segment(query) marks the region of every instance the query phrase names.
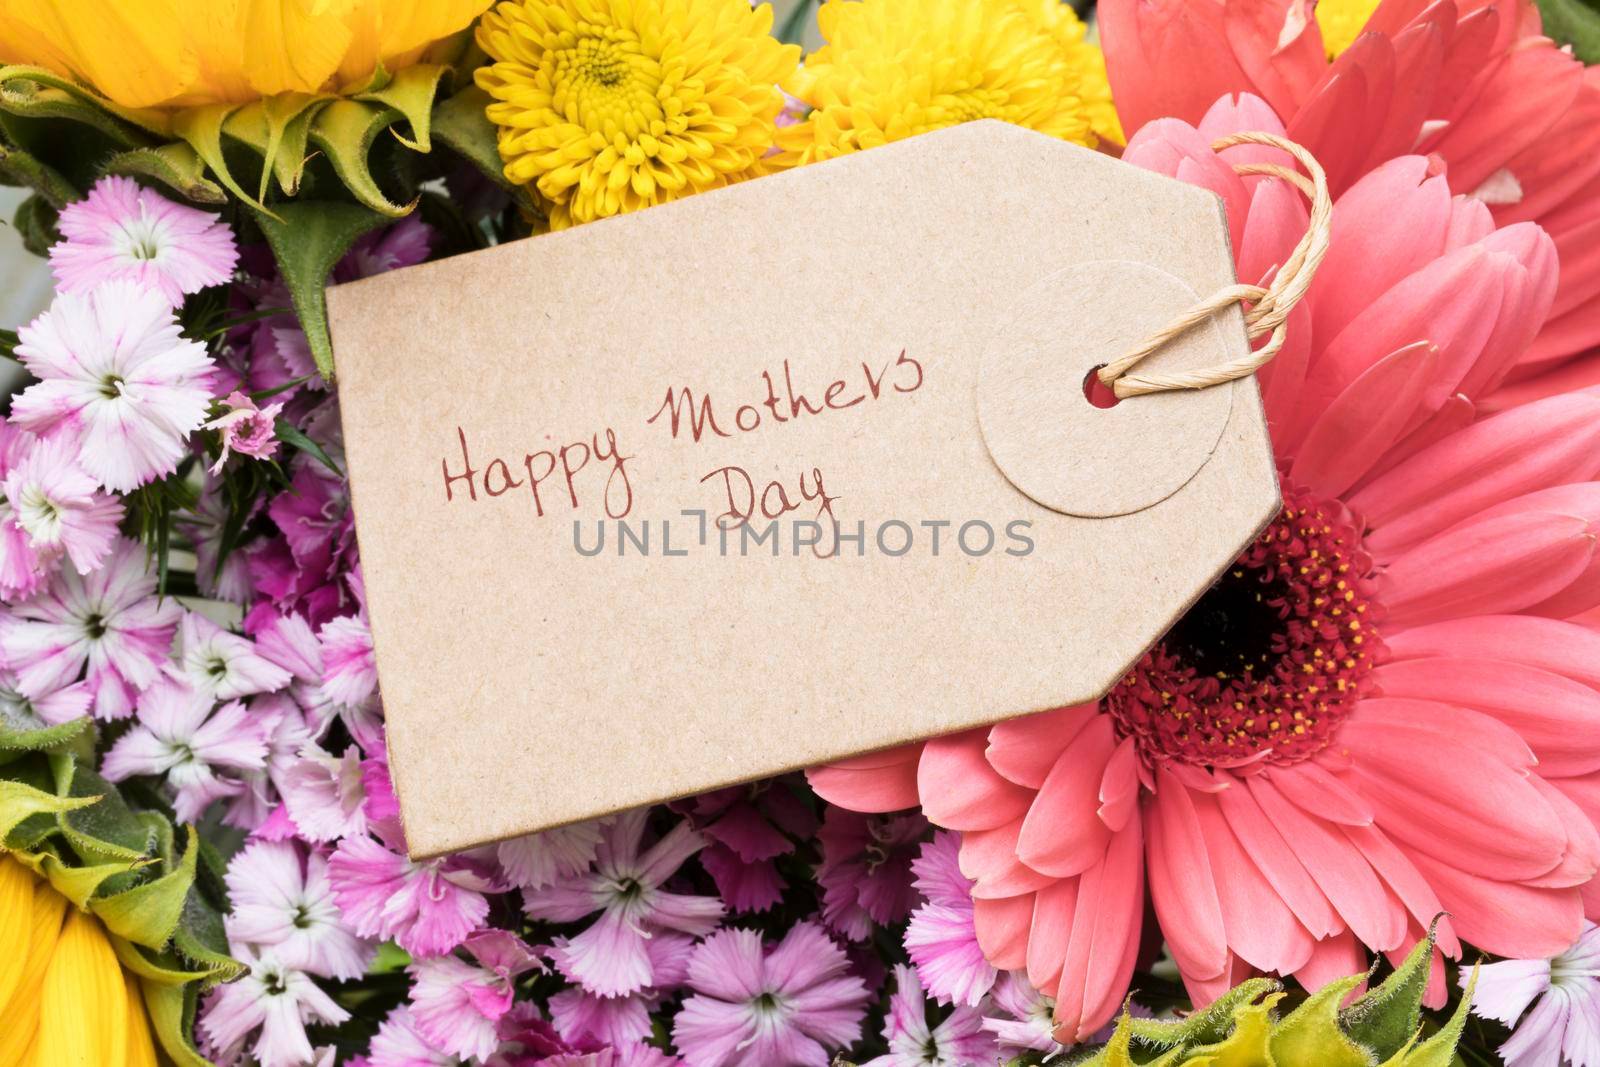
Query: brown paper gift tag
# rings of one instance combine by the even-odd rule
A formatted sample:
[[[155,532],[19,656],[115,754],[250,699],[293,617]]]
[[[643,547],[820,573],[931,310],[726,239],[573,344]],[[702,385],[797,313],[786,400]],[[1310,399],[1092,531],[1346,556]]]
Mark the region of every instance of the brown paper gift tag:
[[[977,122],[607,221],[341,286],[328,292],[356,520],[396,785],[412,855],[432,855],[1100,696],[1153,643],[1271,517],[1279,503],[1273,459],[1254,381],[1091,406],[1084,376],[1234,277],[1225,218],[1214,195],[1001,122]],[[1154,356],[1142,369],[1209,367],[1247,351],[1236,308]]]

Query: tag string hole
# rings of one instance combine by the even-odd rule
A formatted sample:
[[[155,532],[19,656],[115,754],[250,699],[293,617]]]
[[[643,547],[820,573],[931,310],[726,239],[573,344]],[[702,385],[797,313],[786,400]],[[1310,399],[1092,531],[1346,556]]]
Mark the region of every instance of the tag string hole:
[[[1308,229],[1290,256],[1279,266],[1268,285],[1234,284],[1193,305],[1132,349],[1092,373],[1120,399],[1156,392],[1203,389],[1248,376],[1270,361],[1284,346],[1289,314],[1305,295],[1328,251],[1331,235],[1332,199],[1324,169],[1307,149],[1285,138],[1264,132],[1241,132],[1219,139],[1210,146],[1217,153],[1243,144],[1275,148],[1301,165],[1305,174],[1277,162],[1236,163],[1233,169],[1242,176],[1282,180],[1301,192],[1310,202]],[[1192,370],[1131,374],[1135,366],[1174,340],[1211,321],[1216,314],[1236,305],[1243,307],[1247,335],[1252,344],[1264,337],[1270,339],[1261,347],[1227,363]]]
[[[1105,365],[1101,364],[1090,369],[1086,372],[1083,382],[1083,391],[1086,399],[1094,408],[1107,409],[1114,407],[1121,402],[1111,387],[1100,380],[1099,373]]]

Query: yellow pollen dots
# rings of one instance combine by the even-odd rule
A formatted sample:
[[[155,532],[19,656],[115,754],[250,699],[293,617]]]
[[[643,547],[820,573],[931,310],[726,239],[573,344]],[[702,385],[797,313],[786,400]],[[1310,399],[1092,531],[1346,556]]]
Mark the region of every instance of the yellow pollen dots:
[[[1373,591],[1359,534],[1337,502],[1320,502],[1284,479],[1286,507],[1243,556],[1105,700],[1121,735],[1134,737],[1147,764],[1171,760],[1212,767],[1236,766],[1261,760],[1284,762],[1307,758],[1331,743],[1361,693],[1380,643],[1365,608]]]
[[[486,114],[499,128],[499,148],[508,180],[531,187],[554,229],[650,206],[768,172],[784,97],[777,86],[795,70],[800,50],[771,38],[771,7],[752,7],[743,0],[507,0],[482,18],[477,41],[494,62],[476,71],[477,82],[493,99]]]

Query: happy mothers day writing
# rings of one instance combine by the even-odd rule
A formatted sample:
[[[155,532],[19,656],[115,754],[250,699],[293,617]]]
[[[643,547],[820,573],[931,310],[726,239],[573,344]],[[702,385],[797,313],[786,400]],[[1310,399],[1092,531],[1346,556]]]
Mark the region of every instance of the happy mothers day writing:
[[[603,507],[606,517],[620,521],[632,512],[635,501],[629,465],[638,454],[625,451],[616,427],[606,426],[584,438],[510,458],[492,457],[480,468],[475,465],[468,431],[458,425],[459,460],[449,455],[440,461],[446,502],[530,497],[537,518],[556,507],[576,512]],[[753,403],[733,403],[687,386],[668,385],[659,406],[643,420],[640,429],[650,428],[693,443],[751,433],[799,419],[838,412],[916,392],[925,382],[922,364],[904,351],[877,366],[861,361],[858,372],[831,381],[818,391],[797,386],[788,359],[777,370],[763,370],[758,379],[765,393]],[[737,464],[713,467],[698,481],[707,487],[707,500],[716,506],[717,525],[724,530],[739,528],[759,516],[772,521],[811,504],[816,509],[812,519],[837,521],[832,506],[839,497],[828,493],[820,468],[799,471],[793,483],[775,480],[761,484]]]

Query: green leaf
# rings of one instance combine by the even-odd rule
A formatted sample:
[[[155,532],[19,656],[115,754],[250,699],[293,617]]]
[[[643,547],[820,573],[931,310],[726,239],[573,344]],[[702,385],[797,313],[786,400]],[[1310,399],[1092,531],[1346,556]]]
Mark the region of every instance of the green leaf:
[[[344,474],[322,447],[287,420],[281,417],[275,421],[275,433],[278,439],[292,447],[307,453],[316,459],[336,475],[342,478]]]
[[[333,351],[327,323],[324,289],[332,269],[359,237],[387,221],[385,217],[358,205],[337,201],[292,201],[277,205],[277,215],[257,214],[258,221],[274,255],[320,373],[330,381],[334,375]]]
[[[176,1067],[214,1067],[195,1047],[192,1038],[198,991],[195,985],[177,986],[141,978],[140,985],[155,1035],[163,1050]]]
[[[1571,45],[1575,56],[1586,65],[1600,64],[1600,9],[1582,0],[1536,0],[1542,16],[1544,33],[1559,43]]]
[[[785,20],[778,29],[776,37],[785,44],[803,44],[806,32],[810,25],[815,0],[798,0]]]
[[[159,950],[171,940],[178,926],[186,898],[194,881],[198,850],[195,831],[191,826],[188,830],[188,845],[183,859],[175,869],[152,881],[113,896],[100,898],[92,902],[91,909],[113,934],[150,949]]]
[[[131,150],[113,156],[104,164],[106,173],[140,177],[158,181],[192,202],[211,204],[227,203],[227,195],[222,187],[206,177],[206,165],[192,146],[184,142],[173,142],[168,144]]]
[[[435,64],[416,64],[398,71],[381,89],[360,94],[355,98],[384,105],[399,112],[411,127],[413,137],[407,138],[396,131],[395,135],[407,148],[424,153],[431,151],[430,124],[434,101],[442,77],[449,68]]]
[[[1429,980],[1438,922],[1437,916],[1432,923],[1427,937],[1418,942],[1406,959],[1382,984],[1368,992],[1340,1013],[1341,1024],[1352,1039],[1369,1048],[1382,1060],[1397,1054],[1414,1036],[1420,1024],[1422,1000]]]
[[[405,216],[415,204],[402,205],[391,202],[377,184],[369,166],[369,155],[376,137],[403,116],[397,108],[350,99],[336,99],[320,110],[310,128],[310,141],[324,151],[341,181],[360,202],[372,210],[391,217]]]

